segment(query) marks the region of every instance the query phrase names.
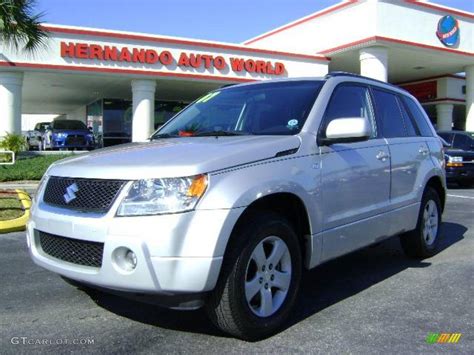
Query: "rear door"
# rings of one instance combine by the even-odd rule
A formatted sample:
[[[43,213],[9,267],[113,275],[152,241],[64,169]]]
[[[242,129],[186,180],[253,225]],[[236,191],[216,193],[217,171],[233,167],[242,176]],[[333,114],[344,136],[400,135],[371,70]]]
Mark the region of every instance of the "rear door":
[[[384,90],[380,88],[373,87],[372,89],[376,110],[377,121],[381,128],[383,137],[387,140],[389,146],[391,159],[391,180],[390,197],[391,209],[394,209],[412,205],[418,202],[419,189],[423,187],[424,178],[429,170],[433,168],[433,164],[431,161],[429,148],[425,138],[421,134],[420,130],[409,114],[400,96],[393,92]]]

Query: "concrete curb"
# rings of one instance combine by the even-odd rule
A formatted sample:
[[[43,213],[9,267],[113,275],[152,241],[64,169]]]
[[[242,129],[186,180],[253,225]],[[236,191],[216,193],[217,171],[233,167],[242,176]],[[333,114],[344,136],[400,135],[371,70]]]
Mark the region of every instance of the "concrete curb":
[[[30,214],[31,200],[30,196],[24,191],[16,188],[16,192],[25,212],[22,216],[15,219],[4,221],[0,221],[0,234],[18,231],[23,231],[26,227],[26,223],[28,222]]]

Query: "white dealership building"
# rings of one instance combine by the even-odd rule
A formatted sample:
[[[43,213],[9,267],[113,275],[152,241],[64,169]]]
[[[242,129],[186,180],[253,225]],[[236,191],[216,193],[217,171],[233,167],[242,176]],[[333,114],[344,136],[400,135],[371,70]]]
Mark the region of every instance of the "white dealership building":
[[[110,142],[116,139],[140,141],[145,140],[153,130],[186,104],[208,91],[229,84],[287,77],[313,77],[323,76],[330,71],[343,71],[355,73],[403,86],[417,97],[438,129],[463,129],[474,131],[474,14],[424,1],[402,0],[352,0],[345,1],[263,34],[240,44],[235,44],[107,30],[51,25],[43,25],[49,33],[48,45],[33,55],[9,50],[0,45],[0,134],[31,129],[32,115],[47,114],[82,120],[94,128],[94,132]]]

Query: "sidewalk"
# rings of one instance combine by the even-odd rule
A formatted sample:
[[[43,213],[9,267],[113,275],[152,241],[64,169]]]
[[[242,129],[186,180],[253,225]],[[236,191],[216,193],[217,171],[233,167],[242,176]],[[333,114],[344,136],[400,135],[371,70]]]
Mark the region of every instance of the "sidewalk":
[[[30,195],[35,193],[39,183],[39,181],[14,181],[10,182],[0,182],[0,190],[4,190],[6,189],[13,190],[18,189],[26,191]]]

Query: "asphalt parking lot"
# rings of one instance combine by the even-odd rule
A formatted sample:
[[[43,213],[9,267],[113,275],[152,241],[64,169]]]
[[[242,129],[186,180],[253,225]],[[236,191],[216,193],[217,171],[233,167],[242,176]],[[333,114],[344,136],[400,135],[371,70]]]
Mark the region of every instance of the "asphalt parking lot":
[[[203,311],[181,312],[163,309],[96,292],[85,293],[67,284],[59,277],[34,265],[28,255],[23,232],[0,235],[0,309],[0,353],[58,352],[65,353],[109,353],[124,352],[157,353],[400,353],[440,352],[474,353],[474,190],[450,189],[444,217],[442,251],[435,257],[421,261],[408,260],[403,254],[396,238],[337,259],[306,273],[298,305],[287,328],[277,335],[262,341],[250,343],[228,337],[216,330],[207,319]],[[427,344],[425,339],[429,333],[463,333],[457,344]]]

